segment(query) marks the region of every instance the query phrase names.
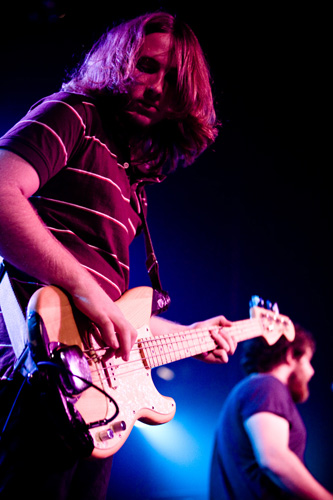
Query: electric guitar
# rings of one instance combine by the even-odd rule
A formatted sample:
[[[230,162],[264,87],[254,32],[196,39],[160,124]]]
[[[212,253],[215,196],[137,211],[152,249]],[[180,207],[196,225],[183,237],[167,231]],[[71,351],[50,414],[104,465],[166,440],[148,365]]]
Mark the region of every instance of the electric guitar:
[[[213,350],[217,346],[208,329],[192,329],[157,337],[152,336],[149,328],[154,290],[149,287],[140,287],[129,290],[116,302],[128,321],[136,328],[138,333],[137,340],[131,352],[129,361],[125,362],[122,359],[108,356],[109,349],[102,345],[96,327],[72,308],[70,298],[57,287],[47,286],[36,291],[30,300],[28,307],[28,336],[34,359],[46,365],[60,366],[59,376],[65,401],[71,403],[87,425],[93,444],[92,456],[101,458],[110,456],[117,452],[127,439],[136,421],[139,420],[152,425],[166,423],[174,417],[176,409],[175,400],[160,394],[155,387],[151,377],[151,369],[166,364]],[[295,334],[294,327],[289,318],[272,311],[254,305],[250,310],[250,319],[233,322],[228,331],[238,342],[262,335],[271,346],[284,334],[291,342]]]

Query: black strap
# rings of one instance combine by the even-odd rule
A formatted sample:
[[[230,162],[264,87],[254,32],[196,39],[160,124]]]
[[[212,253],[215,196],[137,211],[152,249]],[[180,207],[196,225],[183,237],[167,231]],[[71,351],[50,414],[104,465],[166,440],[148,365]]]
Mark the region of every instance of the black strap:
[[[155,292],[155,296],[153,302],[153,314],[157,314],[164,311],[169,307],[170,303],[170,298],[168,292],[164,291],[162,287],[159,272],[159,266],[153,246],[152,242],[142,201],[141,193],[139,193],[138,196],[140,207],[141,209],[140,214],[142,222],[144,235],[146,252],[146,266],[153,288]]]

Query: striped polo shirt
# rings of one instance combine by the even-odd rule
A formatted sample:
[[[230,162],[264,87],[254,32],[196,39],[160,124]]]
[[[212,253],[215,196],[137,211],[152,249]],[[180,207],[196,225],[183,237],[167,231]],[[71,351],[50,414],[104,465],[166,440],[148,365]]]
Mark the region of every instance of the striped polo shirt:
[[[105,108],[100,108],[100,103],[90,97],[63,92],[59,92],[43,99],[33,106],[26,115],[0,139],[0,146],[13,152],[25,159],[36,169],[40,179],[40,188],[30,200],[44,223],[52,233],[93,275],[114,301],[129,287],[129,246],[141,225],[140,210],[137,193],[140,189],[142,198],[146,201],[141,181],[130,175],[130,166],[122,159],[122,153],[113,140],[110,131],[110,121],[104,118],[107,114]]]

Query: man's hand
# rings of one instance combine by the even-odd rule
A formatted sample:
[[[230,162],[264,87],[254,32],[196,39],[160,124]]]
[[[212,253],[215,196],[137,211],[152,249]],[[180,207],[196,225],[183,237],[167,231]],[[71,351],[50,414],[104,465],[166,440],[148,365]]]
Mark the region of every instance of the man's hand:
[[[100,332],[103,342],[113,350],[116,356],[122,357],[123,361],[128,361],[131,350],[137,338],[137,330],[128,322],[119,308],[100,287],[97,283],[93,290],[90,288],[82,293],[76,293],[72,295],[75,306],[91,320],[96,324]]]
[[[230,355],[234,354],[237,346],[237,343],[228,332],[228,327],[233,324],[223,316],[218,316],[208,320],[196,323],[191,327],[197,328],[208,329],[212,337],[218,346],[212,351],[196,356],[196,358],[208,363],[227,363]]]
[[[159,317],[153,316],[150,321],[150,327],[151,331],[154,336],[165,335],[181,331],[185,331],[189,329],[199,329],[208,330],[218,346],[213,351],[198,355],[193,357],[209,363],[227,363],[230,355],[231,355],[235,352],[237,345],[236,341],[231,336],[228,331],[228,328],[233,324],[223,316],[214,317],[205,321],[198,322],[188,326],[181,325]]]

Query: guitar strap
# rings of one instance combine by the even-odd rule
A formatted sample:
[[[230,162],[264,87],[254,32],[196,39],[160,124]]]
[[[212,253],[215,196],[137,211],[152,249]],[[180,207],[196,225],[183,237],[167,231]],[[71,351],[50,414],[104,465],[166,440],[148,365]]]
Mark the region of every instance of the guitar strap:
[[[2,258],[0,256],[0,303],[1,309],[8,334],[17,360],[14,371],[18,369],[23,376],[25,376],[35,371],[37,367],[32,359],[28,345],[28,327],[24,315],[15,295]]]
[[[155,315],[159,314],[167,310],[171,302],[168,292],[164,291],[161,284],[159,270],[159,266],[153,246],[143,205],[140,193],[138,196],[140,207],[140,213],[145,242],[146,256],[146,266],[154,291],[152,309],[152,314]]]

